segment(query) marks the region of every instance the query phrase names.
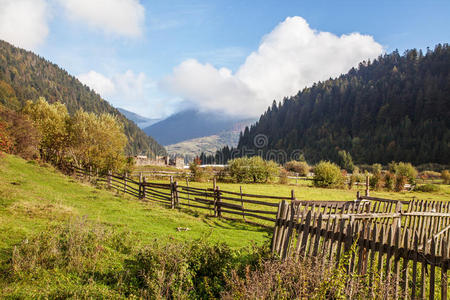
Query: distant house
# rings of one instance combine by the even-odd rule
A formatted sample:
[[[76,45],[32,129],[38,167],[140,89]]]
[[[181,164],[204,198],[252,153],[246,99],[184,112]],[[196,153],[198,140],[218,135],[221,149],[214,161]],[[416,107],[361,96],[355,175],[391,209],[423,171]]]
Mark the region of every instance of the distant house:
[[[139,156],[134,156],[135,164],[137,166],[174,166],[174,167],[182,169],[184,166],[184,158],[180,157],[175,157],[171,158],[168,156],[157,156],[155,159],[146,157],[148,156],[143,156],[137,155]]]

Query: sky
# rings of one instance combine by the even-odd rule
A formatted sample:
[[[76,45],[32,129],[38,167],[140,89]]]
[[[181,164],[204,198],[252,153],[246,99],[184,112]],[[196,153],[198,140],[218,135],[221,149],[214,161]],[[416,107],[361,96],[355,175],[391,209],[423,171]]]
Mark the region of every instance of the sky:
[[[405,49],[434,47],[436,43],[448,43],[450,35],[450,1],[344,1],[278,1],[267,0],[223,1],[202,1],[90,0],[0,0],[0,38],[20,47],[30,50],[57,64],[94,90],[114,106],[124,108],[150,118],[163,118],[188,107],[194,107],[203,111],[219,111],[229,115],[247,117],[257,117],[275,100],[279,101],[318,81],[343,74],[363,60],[373,59],[382,54],[397,49],[402,53]]]

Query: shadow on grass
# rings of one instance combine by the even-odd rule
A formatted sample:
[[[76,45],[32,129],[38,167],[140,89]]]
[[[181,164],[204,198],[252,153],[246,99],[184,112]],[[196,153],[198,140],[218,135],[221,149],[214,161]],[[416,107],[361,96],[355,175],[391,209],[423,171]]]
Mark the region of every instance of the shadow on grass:
[[[210,226],[213,226],[219,228],[225,229],[244,230],[256,232],[265,232],[269,233],[273,230],[269,227],[260,226],[248,223],[243,220],[228,218],[218,218],[208,214],[203,214],[197,211],[185,208],[179,209],[179,211],[198,218],[202,217],[202,222]]]

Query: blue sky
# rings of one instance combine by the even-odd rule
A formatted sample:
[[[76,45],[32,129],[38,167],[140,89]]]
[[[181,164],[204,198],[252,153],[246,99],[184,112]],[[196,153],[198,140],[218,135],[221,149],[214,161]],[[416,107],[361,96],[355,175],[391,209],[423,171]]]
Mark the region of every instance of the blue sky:
[[[437,43],[447,43],[450,36],[450,1],[166,1],[120,0],[0,0],[0,38],[31,50],[57,64],[93,88],[114,105],[126,108],[146,116],[160,118],[188,106],[195,106],[207,110],[220,110],[230,114],[259,115],[272,100],[288,96],[317,80],[321,80],[344,73],[361,59],[372,58],[385,51],[432,47]],[[302,43],[289,42],[309,35],[309,41]],[[326,59],[335,55],[338,61],[335,65]],[[358,33],[345,41],[340,36]],[[265,72],[276,75],[260,76]],[[332,34],[328,36],[319,35],[323,32]],[[249,61],[252,52],[255,57]],[[242,104],[242,109],[235,109]]]

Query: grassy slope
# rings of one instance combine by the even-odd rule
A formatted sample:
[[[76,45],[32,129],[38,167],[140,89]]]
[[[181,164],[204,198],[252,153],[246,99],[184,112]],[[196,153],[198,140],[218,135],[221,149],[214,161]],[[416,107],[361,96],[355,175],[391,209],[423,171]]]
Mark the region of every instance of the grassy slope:
[[[223,241],[233,247],[238,247],[247,245],[254,241],[258,243],[268,240],[268,233],[257,228],[243,224],[223,221],[190,215],[179,211],[167,209],[155,204],[144,204],[86,184],[81,184],[61,174],[50,167],[41,167],[37,165],[12,156],[3,156],[0,161],[0,258],[4,260],[10,256],[12,247],[26,237],[34,234],[45,229],[48,225],[62,223],[73,217],[84,217],[123,230],[130,231],[138,235],[137,243],[150,243],[156,238],[166,241],[172,238],[177,239],[194,239],[207,235],[211,241]],[[177,232],[176,227],[190,227],[190,231]]]

